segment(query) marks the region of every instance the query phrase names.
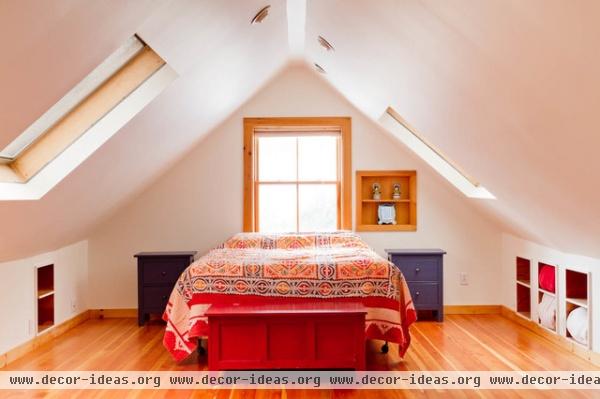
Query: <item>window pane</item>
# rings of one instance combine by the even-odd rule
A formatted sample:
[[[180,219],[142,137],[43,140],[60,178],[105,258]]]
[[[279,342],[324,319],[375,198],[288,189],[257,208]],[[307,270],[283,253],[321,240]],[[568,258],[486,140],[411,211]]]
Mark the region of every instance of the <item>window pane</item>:
[[[299,231],[332,231],[337,229],[337,186],[334,184],[304,184],[299,186],[299,198],[300,226]]]
[[[298,138],[299,176],[299,181],[333,181],[337,180],[337,146],[338,140],[337,136],[302,136]]]
[[[296,181],[296,137],[279,137],[263,136],[258,138],[258,181]]]
[[[293,232],[297,231],[296,226],[297,217],[296,196],[296,185],[268,184],[261,184],[259,187],[259,232]]]

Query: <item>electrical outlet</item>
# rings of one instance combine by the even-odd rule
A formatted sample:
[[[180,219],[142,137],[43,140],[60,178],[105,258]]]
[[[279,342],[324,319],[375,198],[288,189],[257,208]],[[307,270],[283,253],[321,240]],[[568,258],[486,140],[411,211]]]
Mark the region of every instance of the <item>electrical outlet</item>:
[[[464,285],[465,286],[469,284],[468,281],[468,276],[466,272],[461,272],[460,275],[460,285]]]

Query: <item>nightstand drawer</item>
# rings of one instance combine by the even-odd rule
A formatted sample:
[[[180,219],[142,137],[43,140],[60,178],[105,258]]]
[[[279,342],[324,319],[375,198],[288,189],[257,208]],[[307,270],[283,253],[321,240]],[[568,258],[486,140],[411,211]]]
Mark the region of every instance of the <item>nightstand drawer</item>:
[[[439,293],[440,291],[440,287],[438,283],[416,283],[416,282],[409,285],[409,290],[410,290],[414,305],[418,309],[421,307],[435,306],[439,305],[440,301]]]
[[[424,257],[402,256],[392,255],[392,261],[402,272],[407,282],[408,281],[432,281],[436,282],[440,280],[440,276],[439,257]]]
[[[150,258],[151,259],[144,259],[143,263],[142,284],[161,284],[168,283],[173,284],[190,263],[189,258],[171,259],[166,258],[164,259],[158,258],[154,259]]]
[[[143,299],[144,307],[146,311],[153,312],[163,312],[165,309],[169,298],[172,291],[173,287],[169,286],[149,286],[143,288]]]

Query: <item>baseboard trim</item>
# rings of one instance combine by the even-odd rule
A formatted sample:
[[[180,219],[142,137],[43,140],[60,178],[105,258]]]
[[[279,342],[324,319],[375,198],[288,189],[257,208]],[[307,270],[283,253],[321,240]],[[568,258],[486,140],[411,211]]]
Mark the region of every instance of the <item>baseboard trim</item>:
[[[61,335],[89,319],[90,319],[90,311],[87,310],[67,320],[36,336],[30,340],[14,348],[3,354],[0,354],[0,368],[2,368],[27,354],[40,346]]]
[[[90,310],[90,317],[94,319],[113,318],[137,318],[138,314],[138,310],[134,308],[125,308],[121,309],[94,309]]]
[[[444,315],[458,315],[463,314],[467,315],[472,314],[501,314],[501,305],[445,305],[444,308]]]
[[[501,306],[501,315],[506,318],[530,330],[535,333],[565,349],[579,357],[590,362],[596,366],[600,366],[600,354],[584,348],[583,347],[572,342],[565,337],[550,331],[542,327],[537,323],[520,315],[513,310],[505,306]]]

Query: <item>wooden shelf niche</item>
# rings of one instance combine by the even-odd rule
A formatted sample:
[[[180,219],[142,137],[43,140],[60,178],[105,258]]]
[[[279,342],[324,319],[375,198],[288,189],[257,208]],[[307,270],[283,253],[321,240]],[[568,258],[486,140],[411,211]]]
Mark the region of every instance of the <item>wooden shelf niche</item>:
[[[417,225],[417,205],[416,200],[417,196],[416,171],[356,171],[356,231],[416,231]],[[394,204],[397,224],[378,225],[378,208],[380,204]],[[379,183],[381,187],[381,199],[375,200],[372,192],[374,183]],[[400,191],[401,195],[399,199],[392,198],[394,184],[400,184]]]
[[[38,326],[37,330],[39,334],[54,325],[54,293],[54,265],[48,265],[37,268],[37,304]]]
[[[587,325],[587,342],[585,345],[575,340],[571,335],[567,327],[565,329],[565,337],[575,344],[589,349],[591,347],[590,342],[591,320],[591,311],[589,301],[589,296],[591,280],[589,274],[590,273],[581,272],[569,269],[565,269],[565,285],[566,289],[565,302],[565,318],[566,316],[565,326],[568,326],[569,315],[575,310],[579,308],[584,308],[587,313],[586,323]]]
[[[528,259],[517,257],[516,260],[516,309],[518,314],[528,319],[531,319],[531,263]]]

